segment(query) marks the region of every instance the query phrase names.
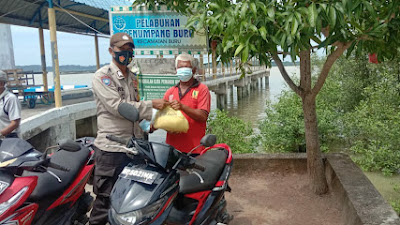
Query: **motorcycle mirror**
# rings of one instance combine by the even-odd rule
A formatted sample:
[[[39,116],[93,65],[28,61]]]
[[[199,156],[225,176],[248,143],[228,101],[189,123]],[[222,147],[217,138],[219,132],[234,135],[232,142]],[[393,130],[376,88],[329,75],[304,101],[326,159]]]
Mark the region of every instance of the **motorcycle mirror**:
[[[200,144],[206,147],[210,147],[214,145],[216,142],[216,135],[210,134],[205,135],[202,139],[201,138]]]
[[[126,119],[132,122],[135,122],[139,120],[139,113],[137,109],[132,105],[128,103],[120,103],[118,107],[118,111],[122,117],[123,116]]]
[[[64,139],[60,141],[59,140],[58,146],[59,144],[60,149],[65,150],[71,152],[76,152],[80,150],[81,148],[80,144],[72,140],[68,139]]]

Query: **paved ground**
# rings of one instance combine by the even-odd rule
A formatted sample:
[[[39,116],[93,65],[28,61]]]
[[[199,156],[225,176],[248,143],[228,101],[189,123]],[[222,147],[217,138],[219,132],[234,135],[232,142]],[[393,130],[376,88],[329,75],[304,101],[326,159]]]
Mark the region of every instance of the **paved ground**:
[[[342,213],[337,205],[335,205],[335,196],[331,194],[320,196],[314,195],[308,185],[307,173],[296,173],[285,171],[268,171],[248,171],[236,173],[234,170],[229,182],[233,192],[226,194],[228,212],[235,217],[228,225],[327,225],[342,225],[341,219]]]

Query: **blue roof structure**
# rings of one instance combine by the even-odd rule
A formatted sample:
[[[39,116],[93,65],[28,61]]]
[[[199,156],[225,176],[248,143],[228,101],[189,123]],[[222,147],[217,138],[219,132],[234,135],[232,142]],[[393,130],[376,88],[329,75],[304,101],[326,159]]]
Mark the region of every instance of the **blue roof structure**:
[[[107,36],[110,34],[109,23],[109,16],[108,12],[112,6],[124,6],[131,5],[133,1],[121,0],[53,0],[53,5],[56,10],[56,17],[57,31],[61,31],[82,34],[96,34]],[[48,13],[47,13],[49,5],[48,0],[0,0],[0,23],[4,23],[8,24],[48,29]]]

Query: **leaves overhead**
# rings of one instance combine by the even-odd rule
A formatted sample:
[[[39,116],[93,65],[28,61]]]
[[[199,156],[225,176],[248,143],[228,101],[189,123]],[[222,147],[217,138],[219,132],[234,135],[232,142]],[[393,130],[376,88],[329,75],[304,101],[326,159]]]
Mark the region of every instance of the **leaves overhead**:
[[[348,50],[349,54],[354,50],[360,54],[365,51],[378,53],[379,59],[390,58],[397,54],[397,48],[400,43],[400,21],[399,17],[400,9],[400,1],[394,0],[317,0],[313,1],[299,0],[238,0],[234,1],[220,0],[199,1],[195,0],[136,0],[134,4],[145,4],[153,8],[157,5],[164,4],[181,13],[190,16],[189,25],[194,29],[203,29],[208,28],[210,39],[220,41],[217,52],[221,57],[222,61],[227,62],[235,55],[240,56],[243,61],[255,56],[259,58],[262,63],[269,64],[270,60],[270,54],[282,51],[284,55],[290,55],[294,60],[300,51],[307,49],[325,48],[328,53],[335,50],[337,42],[349,42],[356,43]]]

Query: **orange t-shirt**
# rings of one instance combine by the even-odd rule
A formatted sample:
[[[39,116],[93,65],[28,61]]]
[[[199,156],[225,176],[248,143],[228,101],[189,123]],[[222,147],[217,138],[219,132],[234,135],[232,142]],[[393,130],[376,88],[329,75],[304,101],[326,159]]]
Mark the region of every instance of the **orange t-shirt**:
[[[167,90],[164,96],[164,100],[178,100],[183,104],[188,106],[194,109],[200,109],[205,110],[208,114],[210,111],[210,105],[211,99],[209,90],[207,86],[196,80],[195,81],[192,86],[184,93],[180,93],[179,83],[172,87]],[[205,135],[206,129],[206,122],[198,122],[191,118],[182,111],[183,114],[186,118],[188,120],[189,126],[187,133],[167,133],[166,143],[171,145],[180,151],[187,153],[195,147],[199,145],[201,138]],[[199,147],[192,153],[199,154],[204,147]]]

